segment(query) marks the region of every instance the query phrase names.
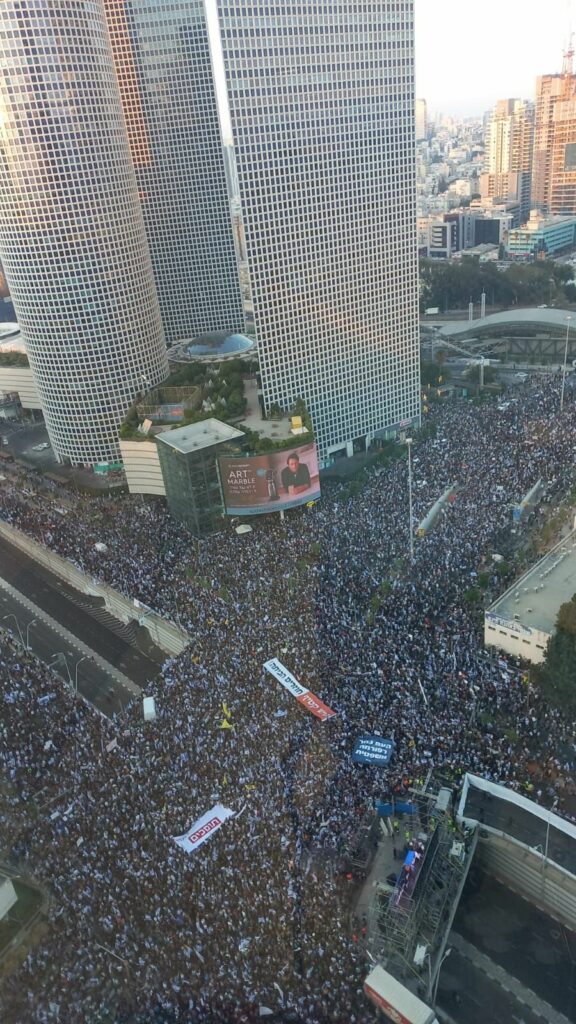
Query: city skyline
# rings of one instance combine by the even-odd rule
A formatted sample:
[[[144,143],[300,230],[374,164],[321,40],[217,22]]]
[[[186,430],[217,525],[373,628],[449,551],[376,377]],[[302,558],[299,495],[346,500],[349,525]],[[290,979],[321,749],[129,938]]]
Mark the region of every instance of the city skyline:
[[[576,0],[550,0],[543,19],[541,6],[534,0],[483,0],[475,20],[464,20],[461,0],[415,0],[416,66],[416,95],[427,100],[429,114],[441,113],[460,117],[481,115],[502,98],[534,99],[537,76],[561,72],[563,50],[567,48],[570,31],[576,30]],[[478,60],[478,55],[485,55],[486,61]]]

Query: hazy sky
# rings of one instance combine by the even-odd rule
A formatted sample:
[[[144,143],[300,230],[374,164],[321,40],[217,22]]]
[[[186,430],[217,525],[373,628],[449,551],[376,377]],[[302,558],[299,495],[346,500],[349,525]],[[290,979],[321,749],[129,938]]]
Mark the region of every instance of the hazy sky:
[[[533,99],[536,75],[560,71],[563,52],[571,29],[576,30],[576,0],[416,0],[416,96],[426,98],[430,110],[461,115],[482,113],[499,98],[516,97]]]
[[[440,111],[461,116],[481,114],[501,98],[515,97],[533,99],[537,74],[560,72],[563,54],[571,30],[576,30],[576,0],[415,0],[416,16],[416,95],[427,100],[430,112]],[[206,0],[214,52],[217,87],[223,109],[222,118],[225,137],[229,138],[230,132],[226,108],[221,55],[215,38],[217,31],[216,0]]]

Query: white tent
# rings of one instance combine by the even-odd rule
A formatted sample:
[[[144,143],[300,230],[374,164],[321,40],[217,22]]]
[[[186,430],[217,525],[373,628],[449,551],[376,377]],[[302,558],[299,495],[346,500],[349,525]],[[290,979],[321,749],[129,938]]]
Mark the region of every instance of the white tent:
[[[18,898],[12,882],[9,878],[0,876],[0,921],[6,916],[17,901]]]

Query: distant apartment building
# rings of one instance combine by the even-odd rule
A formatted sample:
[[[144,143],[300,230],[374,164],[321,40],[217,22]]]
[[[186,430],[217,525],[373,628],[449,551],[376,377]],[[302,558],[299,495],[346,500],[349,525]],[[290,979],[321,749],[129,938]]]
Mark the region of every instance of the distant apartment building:
[[[427,255],[429,259],[450,259],[459,249],[459,238],[458,223],[453,219],[449,221],[446,218],[447,214],[442,220],[430,221],[428,228],[428,234]]]
[[[551,176],[548,207],[551,216],[576,215],[576,88],[573,94],[557,103],[554,110],[554,127],[551,160]]]
[[[287,410],[300,395],[309,406],[322,462],[364,449],[373,439],[419,421],[420,405],[415,177],[414,0],[383,0],[379,2],[334,0],[329,4],[239,4],[233,0],[217,0],[224,65],[236,157],[265,408],[276,404]]]
[[[576,245],[576,216],[541,217],[537,211],[532,211],[529,221],[524,225],[509,232],[507,244],[507,251],[511,258],[534,259],[552,257],[563,252],[569,251]]]
[[[516,200],[520,207],[520,221],[527,219],[530,209],[531,183],[534,128],[534,104],[517,99],[498,100],[487,127],[484,170],[480,178],[480,192],[482,201],[493,199]]]
[[[235,188],[234,159],[230,147],[223,148],[204,1],[194,0],[103,0],[150,252],[166,340],[169,344],[190,340],[202,333],[243,330],[244,320],[229,201],[228,176],[231,193]]]
[[[565,53],[562,73],[542,76],[537,79],[533,163],[532,206],[542,213],[554,215],[576,214],[576,76],[573,72],[573,52],[571,48]]]
[[[451,222],[457,224],[457,241],[456,250],[462,250],[467,249],[475,244],[474,229],[475,217],[470,211],[469,207],[466,207],[452,210],[444,215],[445,222]]]
[[[419,238],[425,244],[427,257],[431,259],[449,259],[460,253],[488,244],[498,246],[506,240],[515,220],[515,215],[504,208],[493,210],[488,207],[483,209],[479,203],[474,209],[467,207],[452,210],[440,216],[418,219]]]
[[[519,227],[521,222],[520,205],[518,201],[514,199],[509,199],[505,201],[494,199],[487,199],[483,201],[479,198],[471,202],[470,207],[470,211],[478,217],[482,217],[492,219],[504,219],[508,223],[510,227]]]
[[[506,242],[510,231],[513,227],[514,221],[514,215],[510,213],[491,214],[486,212],[482,214],[474,216],[474,246],[485,244],[499,245]]]
[[[428,135],[428,127],[427,104],[425,99],[415,99],[415,132],[416,142],[422,141],[426,139]]]

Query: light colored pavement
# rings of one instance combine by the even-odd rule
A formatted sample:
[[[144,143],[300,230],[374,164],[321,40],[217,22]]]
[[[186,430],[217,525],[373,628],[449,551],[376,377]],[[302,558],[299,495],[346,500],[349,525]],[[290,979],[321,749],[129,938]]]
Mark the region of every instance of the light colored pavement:
[[[290,422],[287,416],[283,417],[279,422],[263,419],[258,398],[258,388],[255,380],[245,381],[244,393],[247,403],[247,412],[239,426],[240,430],[244,424],[251,430],[259,432],[265,437],[277,441],[286,439],[291,436],[290,431]],[[295,445],[302,442],[302,438],[294,437]]]

